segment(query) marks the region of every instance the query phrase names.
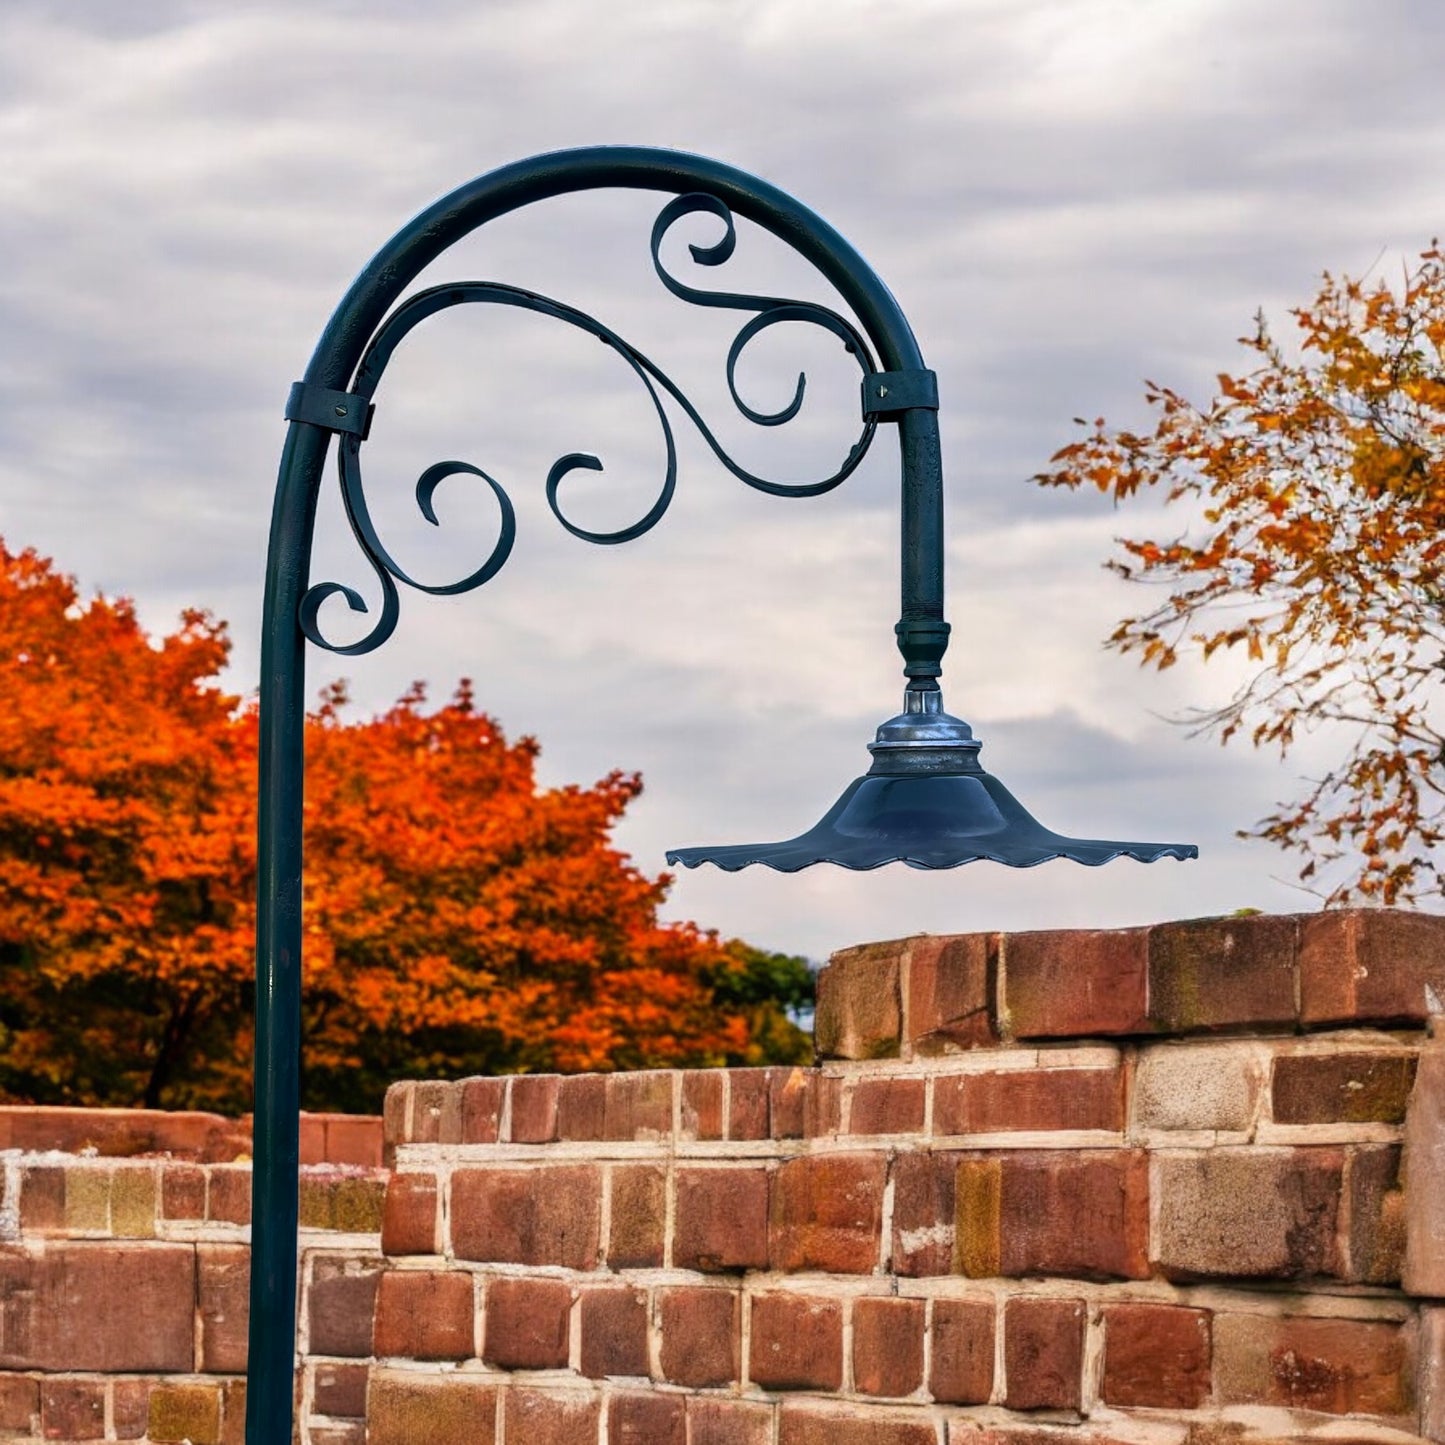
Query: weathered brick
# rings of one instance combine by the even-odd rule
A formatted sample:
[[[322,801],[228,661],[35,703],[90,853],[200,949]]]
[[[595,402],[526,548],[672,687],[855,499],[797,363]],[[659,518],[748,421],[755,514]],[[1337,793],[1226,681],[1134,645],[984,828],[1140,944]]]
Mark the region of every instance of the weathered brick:
[[[1082,1373],[1086,1312],[1083,1300],[1066,1298],[1010,1297],[1004,1310],[1004,1402],[1010,1409],[1027,1410],[1048,1408],[1079,1409],[1082,1397]]]
[[[474,1356],[476,1303],[471,1274],[446,1272],[386,1271],[381,1277],[375,1311],[372,1353],[379,1357],[398,1357],[417,1360],[463,1360]]]
[[[610,1191],[609,1232],[606,1249],[607,1262],[614,1269],[660,1267],[664,1262],[666,1222],[666,1166],[650,1164],[615,1164],[608,1170],[608,1187]]]
[[[663,1379],[671,1383],[696,1388],[726,1385],[739,1380],[740,1296],[732,1289],[681,1286],[657,1290],[656,1303],[660,1339],[659,1360]]]
[[[437,1178],[433,1173],[393,1172],[387,1181],[381,1220],[381,1249],[387,1256],[434,1255],[439,1252],[439,1191]]]
[[[1159,1155],[1154,1164],[1158,1197],[1158,1266],[1170,1278],[1242,1277],[1247,1278],[1293,1278],[1339,1273],[1342,1264],[1336,1238],[1343,1173],[1343,1152],[1334,1148],[1220,1148],[1201,1152]]]
[[[803,1103],[803,1138],[834,1137],[842,1132],[843,1080],[840,1076],[814,1069],[807,1072]]]
[[[806,1155],[786,1161],[778,1169],[773,1181],[768,1252],[773,1268],[787,1272],[817,1270],[834,1273],[864,1274],[872,1272],[879,1264],[883,1193],[886,1175],[886,1157],[883,1153]]]
[[[749,1376],[753,1384],[773,1390],[802,1389],[838,1390],[843,1376],[843,1312],[840,1300],[777,1292],[755,1295],[750,1300]]]
[[[1437,999],[1445,997],[1445,916],[1403,910],[1370,908],[1357,910],[1332,910],[1300,917],[1301,1020],[1308,1026],[1358,1022],[1423,1025],[1432,1012],[1426,989],[1432,990]]]
[[[615,1376],[647,1376],[649,1372],[648,1345],[648,1306],[646,1292],[624,1286],[584,1289],[580,1301],[580,1373],[592,1378]]]
[[[1105,1036],[1151,1032],[1148,1013],[1149,944],[1147,928],[1103,931],[1055,930],[1000,935],[1000,1024],[1005,1035],[1021,1038],[1049,1038]]]
[[[867,1407],[846,1404],[828,1405],[787,1401],[782,1405],[779,1418],[779,1445],[937,1445],[936,1428],[932,1421]]]
[[[909,940],[906,963],[908,978],[908,1015],[903,1029],[914,1053],[927,1056],[990,1045],[997,1041],[994,999],[997,964],[997,942],[994,934],[979,933],[944,937],[919,936]]]
[[[1124,1125],[1123,1071],[1118,1065],[1112,1068],[1034,1068],[939,1076],[934,1083],[933,1132],[937,1135],[977,1134],[1022,1131],[1100,1130],[1119,1133]]]
[[[815,1046],[819,1057],[859,1060],[898,1056],[901,1046],[900,962],[907,944],[898,941],[862,945],[835,953],[818,976],[815,1021]]]
[[[764,1068],[729,1070],[728,1138],[734,1140],[762,1140],[770,1137],[770,1071]]]
[[[1060,1275],[1087,1278],[1146,1278],[1149,1273],[1148,1248],[1149,1219],[1148,1164],[1143,1151],[1025,1151],[960,1162],[956,1184],[956,1257],[959,1270],[970,1277]]]
[[[547,1143],[558,1139],[558,1100],[561,1078],[556,1075],[519,1075],[510,1080],[511,1102],[510,1138],[515,1143]]]
[[[1420,1370],[1419,1389],[1420,1433],[1433,1442],[1445,1441],[1445,1307],[1430,1307],[1421,1310],[1419,1348]]]
[[[687,1398],[687,1419],[689,1431],[689,1445],[773,1445],[776,1408],[773,1404],[693,1395]]]
[[[497,1388],[462,1376],[440,1376],[372,1370],[367,1400],[367,1445],[455,1445],[494,1445]]]
[[[249,1165],[212,1167],[208,1172],[207,1215],[208,1220],[244,1225],[251,1222],[251,1196],[252,1172]]]
[[[687,1445],[687,1426],[685,1397],[675,1394],[661,1394],[638,1392],[620,1392],[612,1395],[608,1402],[608,1445]]]
[[[103,1439],[105,1435],[105,1385],[98,1380],[49,1379],[43,1382],[40,1393],[42,1427],[45,1440],[83,1441]]]
[[[1401,1280],[1407,1292],[1418,1296],[1445,1297],[1445,1151],[1440,1141],[1445,1140],[1445,1038],[1431,1038],[1421,1053],[1404,1132],[1404,1255]]]
[[[461,1142],[461,1085],[450,1081],[426,1080],[415,1083],[412,1104],[410,1141],[416,1143],[455,1144]]]
[[[116,1166],[110,1177],[110,1233],[117,1238],[149,1239],[154,1237],[157,1211],[157,1172],[154,1166],[146,1164]]]
[[[891,1268],[902,1277],[943,1276],[953,1272],[955,1247],[955,1177],[960,1156],[953,1153],[919,1151],[900,1154],[892,1163],[894,1194],[891,1247]]]
[[[594,1269],[598,1261],[602,1178],[600,1169],[589,1164],[561,1164],[519,1167],[462,1168],[454,1174],[451,1187],[451,1235],[454,1254],[465,1260],[559,1266],[576,1270]]]
[[[600,1420],[600,1398],[592,1394],[566,1393],[526,1389],[513,1386],[507,1390],[503,1400],[506,1440],[524,1442],[528,1445],[582,1445],[597,1438]]]
[[[65,1228],[66,1172],[62,1166],[32,1166],[24,1167],[21,1179],[19,1201],[21,1229],[27,1234],[57,1231]]]
[[[596,1074],[564,1076],[559,1083],[557,1098],[557,1136],[559,1140],[593,1142],[606,1138],[606,1094],[608,1079]]]
[[[1220,1403],[1278,1405],[1330,1413],[1402,1417],[1413,1407],[1413,1351],[1406,1331],[1397,1323],[1381,1321],[1217,1313],[1214,1320],[1214,1379]]]
[[[477,1077],[462,1081],[460,1085],[460,1122],[461,1142],[465,1144],[491,1144],[499,1139],[502,1114],[506,1095],[506,1080],[502,1078]]]
[[[369,1367],[363,1364],[342,1364],[328,1363],[313,1367],[313,1408],[317,1414],[333,1417],[365,1419]]]
[[[605,1081],[605,1138],[616,1140],[644,1140],[657,1141],[671,1138],[673,1130],[673,1093],[675,1074],[669,1069],[607,1075]]]
[[[146,1434],[149,1410],[149,1396],[152,1386],[151,1382],[144,1380],[118,1380],[113,1383],[111,1391],[111,1411],[116,1438],[123,1440],[140,1439]]]
[[[324,1150],[321,1162],[374,1169],[383,1167],[383,1129],[380,1117],[332,1113],[319,1116],[324,1122]]]
[[[221,1445],[223,1395],[215,1384],[183,1384],[161,1383],[149,1395],[148,1437],[159,1445]]]
[[[412,1081],[400,1081],[389,1086],[384,1097],[382,1120],[383,1124],[384,1156],[388,1163],[393,1156],[397,1145],[408,1141],[408,1134],[414,1085]]]
[[[1405,1243],[1404,1195],[1399,1187],[1400,1149],[1391,1145],[1366,1145],[1347,1148],[1344,1175],[1344,1206],[1341,1232],[1343,1248],[1342,1277],[1352,1282],[1375,1284],[1396,1284],[1400,1279]]]
[[[16,1434],[29,1435],[39,1430],[40,1397],[38,1380],[21,1376],[0,1376],[0,1430]]]
[[[852,1369],[855,1389],[862,1394],[893,1398],[909,1395],[921,1387],[923,1378],[925,1304],[922,1300],[881,1297],[855,1299],[852,1310]]]
[[[31,1254],[23,1249],[0,1247],[0,1368],[69,1371],[190,1371],[194,1366],[195,1251],[183,1245],[130,1246],[99,1242],[50,1243],[42,1254]]]
[[[925,1105],[925,1081],[921,1078],[886,1078],[860,1079],[852,1089],[849,1110],[849,1132],[855,1135],[878,1135],[915,1133],[923,1128]]]
[[[685,1071],[682,1076],[681,1091],[681,1130],[683,1138],[693,1140],[717,1140],[723,1137],[723,1110],[725,1073],[718,1069],[697,1069]]]
[[[673,1266],[716,1273],[768,1266],[769,1175],[763,1167],[679,1167],[676,1172]]]
[[[110,1169],[89,1164],[78,1163],[65,1168],[65,1193],[64,1226],[67,1232],[108,1234],[110,1226],[109,1195]]]
[[[1272,1071],[1271,1090],[1273,1120],[1282,1124],[1360,1123],[1373,1122],[1397,1124],[1403,1121],[1416,1067],[1414,1055],[1375,1050],[1287,1055],[1276,1058]]]
[[[313,1265],[313,1279],[307,1294],[309,1316],[309,1346],[312,1356],[367,1357],[372,1353],[373,1324],[380,1272],[357,1262],[318,1258]]]
[[[339,1423],[334,1421],[324,1425],[312,1424],[308,1431],[308,1445],[367,1445],[367,1433],[365,1420],[358,1419]],[[243,1445],[243,1437],[235,1440],[234,1445]],[[225,1445],[233,1445],[229,1438]]]
[[[1149,1016],[1152,1027],[1172,1034],[1249,1027],[1291,1027],[1295,1024],[1298,968],[1298,921],[1294,916],[1261,914],[1252,916],[1212,918],[1156,924],[1148,930],[1149,984]]]
[[[197,1302],[201,1329],[199,1370],[204,1372],[243,1373],[246,1367],[248,1344],[249,1286],[250,1250],[248,1246],[200,1244],[197,1248],[198,1290]]]
[[[1253,1126],[1266,1073],[1260,1046],[1254,1043],[1232,1042],[1178,1043],[1173,1041],[1147,1045],[1140,1053],[1133,1082],[1133,1122],[1138,1128],[1181,1131],[1244,1132]]]
[[[1128,1303],[1103,1308],[1105,1346],[1101,1396],[1111,1406],[1196,1410],[1209,1399],[1212,1385],[1210,1316],[1207,1311],[1164,1304]]]
[[[994,1379],[995,1351],[995,1307],[992,1299],[957,1299],[939,1298],[932,1304],[929,1390],[936,1401],[955,1404],[985,1404],[991,1398]]]
[[[301,1228],[356,1234],[378,1234],[382,1226],[387,1185],[387,1178],[379,1172],[362,1176],[330,1166],[321,1166],[314,1170],[303,1170],[300,1178],[299,1221]]]
[[[570,1346],[571,1287],[563,1281],[531,1278],[513,1279],[498,1277],[488,1281],[486,1293],[485,1328],[482,1359],[505,1369],[535,1369],[560,1368],[567,1363]]]
[[[164,1219],[192,1221],[204,1219],[206,1212],[206,1171],[196,1165],[168,1162],[161,1169],[161,1214]]]
[[[812,1138],[836,1134],[841,1131],[842,1081],[835,1076],[823,1074],[818,1069],[795,1067],[775,1067],[767,1071],[769,1090],[769,1133],[775,1139]]]

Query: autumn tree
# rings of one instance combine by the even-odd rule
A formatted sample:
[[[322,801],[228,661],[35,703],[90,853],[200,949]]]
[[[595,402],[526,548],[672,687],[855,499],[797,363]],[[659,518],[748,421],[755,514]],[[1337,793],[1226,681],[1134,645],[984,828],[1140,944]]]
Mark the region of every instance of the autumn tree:
[[[1111,570],[1167,593],[1146,610],[1119,623],[1108,644],[1161,671],[1183,656],[1238,658],[1244,678],[1226,704],[1188,716],[1195,729],[1288,753],[1306,733],[1323,730],[1339,757],[1301,796],[1242,832],[1300,854],[1299,878],[1329,903],[1417,901],[1443,893],[1440,846],[1445,839],[1445,736],[1440,694],[1445,648],[1441,562],[1445,547],[1445,256],[1436,244],[1395,285],[1325,275],[1314,301],[1294,312],[1298,349],[1289,353],[1259,316],[1254,333],[1240,340],[1252,355],[1249,369],[1218,377],[1218,395],[1201,407],[1166,386],[1145,384],[1154,428],[1138,432],[1079,422],[1088,433],[1058,452],[1036,480],[1046,486],[1097,487],[1120,501],[1157,488],[1176,527],[1162,537],[1121,539]]]
[[[309,723],[304,1088],[307,1106],[376,1109],[387,1082],[401,1075],[783,1061],[804,1057],[808,1042],[787,1017],[812,982],[805,962],[725,942],[695,926],[657,920],[668,879],[645,876],[611,845],[610,830],[641,786],[636,776],[614,773],[591,787],[537,788],[533,741],[509,742],[463,684],[449,704],[430,710],[419,686],[379,719],[349,719],[342,690],[333,688]],[[216,683],[230,648],[223,625],[192,611],[174,634],[152,642],[125,601],[80,600],[74,583],[32,552],[12,554],[0,544],[0,682],[8,704],[0,718],[0,1099],[243,1108],[249,1105],[254,915],[256,713]]]

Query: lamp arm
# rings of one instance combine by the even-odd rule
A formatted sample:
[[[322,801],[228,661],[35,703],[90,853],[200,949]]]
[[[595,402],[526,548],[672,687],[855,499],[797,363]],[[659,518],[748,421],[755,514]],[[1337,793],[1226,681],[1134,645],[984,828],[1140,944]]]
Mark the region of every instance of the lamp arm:
[[[949,628],[943,620],[942,479],[935,394],[911,328],[891,293],[860,254],[819,216],[767,182],[716,161],[666,150],[635,147],[601,147],[551,153],[501,168],[460,187],[418,215],[385,244],[354,281],[325,327],[292,399],[272,514],[262,624],[253,1205],[246,1445],[290,1445],[293,1390],[298,1209],[302,900],[302,820],[306,642],[321,600],[308,581],[318,496],[333,430],[344,448],[365,432],[365,409],[353,389],[363,359],[392,307],[426,266],[482,224],[533,203],[582,190],[621,188],[674,193],[658,224],[694,209],[742,215],[778,237],[817,269],[842,297],[876,351],[882,370],[864,375],[865,426],[884,418],[899,423],[902,470],[902,614],[896,630],[911,690],[934,691]],[[663,277],[675,293],[700,304],[727,305],[768,298],[704,297]],[[726,258],[713,252],[692,250],[705,265]],[[348,590],[324,583],[325,596]]]

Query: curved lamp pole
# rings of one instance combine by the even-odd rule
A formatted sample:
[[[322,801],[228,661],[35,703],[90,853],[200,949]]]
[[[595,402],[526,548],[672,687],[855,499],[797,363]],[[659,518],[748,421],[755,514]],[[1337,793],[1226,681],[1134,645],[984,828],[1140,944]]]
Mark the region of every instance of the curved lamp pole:
[[[649,148],[599,147],[546,154],[490,173],[441,198],[388,241],[351,286],[318,341],[303,380],[292,388],[270,536],[264,609],[261,681],[254,1177],[246,1439],[249,1445],[288,1445],[291,1439],[296,1299],[301,974],[304,663],[307,643],[352,656],[373,650],[392,634],[399,612],[398,582],[437,595],[469,591],[493,577],[507,559],[516,531],[511,501],[498,482],[468,463],[447,460],[425,470],[415,485],[418,508],[434,523],[433,494],[444,477],[469,473],[490,487],[501,513],[498,540],[486,562],[456,583],[431,587],[408,576],[383,545],[368,511],[359,465],[377,386],[396,345],[422,319],[457,304],[488,303],[528,309],[589,332],[617,351],[649,393],[665,437],[668,469],[658,498],[640,522],[616,532],[594,532],[570,522],[558,500],[559,484],[574,469],[601,470],[598,458],[576,453],[557,460],[546,479],[546,499],[561,525],[583,540],[610,545],[638,537],[658,522],[672,499],[677,458],[664,395],[692,421],[725,468],[749,485],[778,496],[816,496],[841,483],[859,465],[880,424],[898,427],[902,481],[902,611],[895,630],[907,680],[903,712],[883,724],[870,748],[874,762],[813,829],[786,843],[677,849],[667,859],[692,868],[707,860],[731,871],[755,862],[790,872],[822,860],[862,869],[897,860],[922,868],[949,868],[981,857],[1020,867],[1063,856],[1094,866],[1122,854],[1144,861],[1198,856],[1194,846],[1069,839],[1045,829],[978,763],[979,744],[966,724],[943,711],[938,681],[950,631],[943,614],[943,497],[935,380],[895,299],[865,260],[819,216],[758,178],[709,159]],[[685,303],[750,312],[726,358],[732,400],[750,421],[769,426],[787,423],[802,406],[804,377],[787,408],[768,414],[748,408],[735,389],[735,365],[742,350],[761,331],[787,320],[817,325],[836,335],[861,366],[862,431],[839,469],[821,481],[784,484],[753,475],[727,454],[684,394],[653,362],[604,325],[563,302],[497,283],[456,283],[399,298],[423,268],[483,223],[537,201],[573,192],[616,187],[669,193],[650,237],[654,266],[663,285]],[[733,217],[740,214],[785,242],[830,281],[854,319],[812,303],[696,288],[671,275],[660,260],[663,237],[676,220],[697,212],[722,222],[722,240],[690,252],[704,268],[725,264],[737,244]],[[381,589],[382,604],[366,637],[346,646],[328,642],[320,626],[320,606],[335,595],[365,613],[361,596],[341,583],[309,581],[317,495],[334,435],[347,517]]]

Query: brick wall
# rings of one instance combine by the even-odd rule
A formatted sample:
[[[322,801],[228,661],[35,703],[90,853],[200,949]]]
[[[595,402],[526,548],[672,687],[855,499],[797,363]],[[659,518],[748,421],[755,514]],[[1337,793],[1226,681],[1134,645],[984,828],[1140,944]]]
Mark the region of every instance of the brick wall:
[[[469,1080],[395,1085],[386,1102],[391,1173],[333,1168],[309,1172],[298,1396],[305,1440],[325,1445],[1240,1445],[1269,1440],[1445,1442],[1445,1031],[1432,1038],[1432,1016],[1445,996],[1445,918],[1378,911],[1292,918],[1262,916],[1111,931],[918,938],[841,952],[820,981],[817,1068]],[[0,1285],[1,1438],[235,1439],[246,1169],[220,1162],[57,1161],[7,1154],[6,1218],[19,1213],[21,1286]],[[118,1293],[133,1320],[154,1309],[157,1327],[96,1335],[97,1301]],[[146,1364],[104,1353],[141,1336],[176,1353]]]

